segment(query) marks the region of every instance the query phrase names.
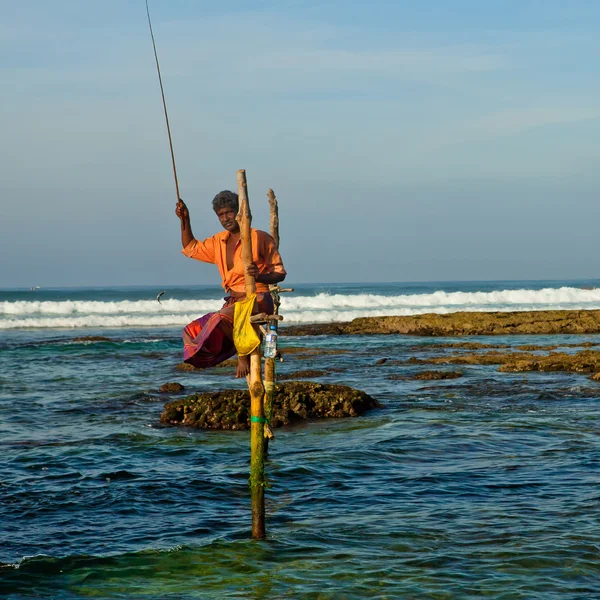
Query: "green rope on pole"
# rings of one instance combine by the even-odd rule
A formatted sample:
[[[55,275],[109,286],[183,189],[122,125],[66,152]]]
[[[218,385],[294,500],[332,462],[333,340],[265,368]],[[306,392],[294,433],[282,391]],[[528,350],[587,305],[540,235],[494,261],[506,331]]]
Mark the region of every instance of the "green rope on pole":
[[[250,421],[256,423],[262,423],[267,424],[269,423],[268,419],[261,417],[255,416],[251,416]]]

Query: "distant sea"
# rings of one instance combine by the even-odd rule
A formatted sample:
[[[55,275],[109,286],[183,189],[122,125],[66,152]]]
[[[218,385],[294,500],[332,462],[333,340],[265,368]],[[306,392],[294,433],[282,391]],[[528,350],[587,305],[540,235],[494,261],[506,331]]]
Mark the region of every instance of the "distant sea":
[[[249,438],[247,432],[220,432],[163,427],[158,423],[163,404],[171,398],[157,392],[162,383],[179,381],[188,393],[246,386],[223,369],[189,374],[174,368],[182,360],[180,330],[188,322],[221,306],[222,293],[218,287],[157,287],[0,289],[0,595],[9,598],[407,598],[600,599],[600,385],[577,373],[499,373],[494,365],[466,365],[461,379],[426,382],[399,378],[427,368],[406,361],[440,351],[433,345],[457,340],[400,336],[321,336],[301,338],[281,336],[281,345],[340,349],[348,352],[315,359],[293,359],[277,364],[280,375],[325,365],[337,369],[316,380],[353,386],[375,396],[385,407],[358,418],[316,422],[277,430],[268,467],[267,541],[251,541],[248,478]],[[356,317],[482,310],[600,309],[600,280],[298,285],[282,302],[285,323],[348,321]],[[478,337],[476,341],[499,345],[600,343],[599,335]],[[393,359],[374,368],[378,358]]]
[[[283,296],[282,312],[286,323],[330,322],[350,320],[359,317],[420,314],[428,312],[445,313],[460,311],[491,311],[563,309],[600,309],[600,280],[570,281],[437,282],[427,283],[343,284],[296,285],[294,294]],[[190,286],[191,287],[47,288],[0,290],[0,330],[95,328],[115,328],[182,327],[197,316],[221,308],[223,292],[218,287]],[[156,298],[161,291],[165,291],[159,304]]]

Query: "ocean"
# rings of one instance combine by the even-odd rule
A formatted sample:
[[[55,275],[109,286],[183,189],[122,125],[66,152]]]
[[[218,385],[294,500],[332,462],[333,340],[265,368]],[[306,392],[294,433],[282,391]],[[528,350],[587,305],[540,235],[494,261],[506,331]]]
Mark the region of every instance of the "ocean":
[[[175,369],[182,359],[180,331],[186,323],[222,305],[220,288],[194,286],[0,290],[0,494],[0,595],[9,598],[305,598],[316,599],[405,598],[600,599],[600,385],[577,373],[499,373],[495,365],[464,365],[461,379],[419,382],[403,376],[429,368],[407,362],[440,351],[433,346],[457,339],[402,336],[341,336],[279,337],[284,351],[287,346],[342,350],[340,354],[285,359],[277,368],[280,375],[327,366],[328,372],[314,380],[349,385],[373,395],[384,407],[357,418],[328,420],[276,429],[267,467],[267,540],[251,541],[248,484],[249,434],[166,427],[158,422],[164,403],[173,398],[157,392],[162,383],[178,381],[187,393],[245,387],[227,370],[185,373]],[[283,324],[346,321],[357,317],[482,310],[600,309],[600,280],[300,285],[282,300]],[[513,346],[530,343],[562,345],[600,342],[600,335],[478,337],[475,342]]]

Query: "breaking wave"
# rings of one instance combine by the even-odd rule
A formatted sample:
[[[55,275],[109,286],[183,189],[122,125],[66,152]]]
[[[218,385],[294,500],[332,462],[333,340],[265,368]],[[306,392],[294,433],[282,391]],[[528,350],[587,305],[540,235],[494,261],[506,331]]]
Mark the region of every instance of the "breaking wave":
[[[468,311],[508,311],[578,309],[600,309],[600,288],[588,289],[562,287],[558,288],[504,290],[485,292],[450,292],[440,291],[418,294],[382,295],[365,293],[351,294],[335,294],[321,293],[313,295],[283,297],[281,310],[286,324],[347,321],[360,317],[417,315],[430,312],[441,313]],[[72,301],[0,301],[0,329],[43,328],[105,328],[182,326],[205,313],[219,310],[222,300],[188,300],[166,299],[159,303],[153,300],[94,301],[90,300]]]

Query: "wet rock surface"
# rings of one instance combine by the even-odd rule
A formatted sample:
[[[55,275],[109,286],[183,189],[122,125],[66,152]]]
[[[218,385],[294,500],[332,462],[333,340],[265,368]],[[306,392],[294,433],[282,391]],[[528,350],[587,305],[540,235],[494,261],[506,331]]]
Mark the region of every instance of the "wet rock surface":
[[[433,364],[482,365],[500,365],[498,371],[503,372],[517,372],[534,371],[549,372],[554,371],[588,373],[595,373],[600,371],[600,351],[594,350],[584,350],[571,354],[560,352],[551,352],[546,355],[537,355],[525,352],[513,352],[503,353],[495,351],[477,354],[450,355],[426,358],[411,358],[406,361],[395,361],[396,364],[412,365]]]
[[[321,377],[326,376],[330,374],[328,371],[322,370],[307,369],[307,370],[298,371],[291,373],[278,375],[278,380],[287,380],[302,379],[316,377]]]
[[[454,379],[462,377],[464,373],[457,371],[424,371],[411,377],[412,379],[417,380],[441,380]]]
[[[270,423],[272,427],[278,427],[311,419],[327,418],[356,417],[371,409],[383,407],[378,401],[364,392],[346,386],[294,381],[276,385],[273,403],[273,413]],[[233,430],[244,430],[250,428],[250,398],[248,390],[226,390],[217,392],[193,394],[183,399],[167,403],[161,416],[161,423],[172,425],[181,425],[198,428]]]
[[[556,371],[586,373],[595,373],[600,371],[600,351],[587,350],[575,354],[557,353],[552,352],[547,356],[539,357],[539,356],[523,358],[518,357],[503,364],[498,370],[501,372],[545,371],[544,372]]]
[[[446,371],[430,370],[410,375],[392,374],[387,377],[390,380],[395,380],[399,381],[406,380],[441,380],[456,379],[463,376],[463,372],[453,371]]]
[[[337,355],[350,353],[348,349],[337,349],[314,347],[306,347],[284,346],[279,348],[280,351],[283,356],[308,356],[331,355]]]
[[[560,347],[565,348],[588,348],[600,345],[599,343],[590,342],[555,344],[549,345],[527,344],[517,345],[480,343],[476,342],[454,342],[450,343],[430,343],[425,346],[420,345],[410,347],[410,350],[416,351],[446,349],[450,348],[453,349],[475,350],[484,349],[503,349],[510,348],[514,350],[529,351],[549,351],[557,349]]]
[[[218,365],[214,367],[206,368],[199,368],[185,362],[179,363],[174,368],[179,371],[186,372],[209,373],[215,370],[231,369],[235,370],[237,363],[237,359],[229,359],[224,361]]]
[[[181,384],[177,382],[169,382],[162,385],[159,389],[159,393],[177,393],[185,390],[185,387]]]
[[[461,312],[446,314],[428,314],[408,316],[358,318],[350,322],[331,324],[319,324],[282,327],[280,334],[290,336],[361,334],[404,334],[424,336],[504,335],[519,334],[583,334],[600,333],[600,310],[557,310],[551,311],[498,312]]]

